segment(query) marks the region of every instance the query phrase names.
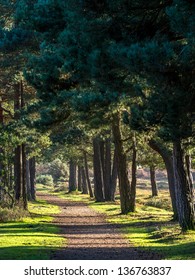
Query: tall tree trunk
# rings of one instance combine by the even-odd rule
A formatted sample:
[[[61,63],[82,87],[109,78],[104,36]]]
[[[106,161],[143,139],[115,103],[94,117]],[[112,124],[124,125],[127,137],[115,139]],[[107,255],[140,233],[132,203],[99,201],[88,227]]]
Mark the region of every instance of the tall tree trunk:
[[[123,145],[121,137],[120,124],[120,118],[119,113],[117,113],[113,115],[113,122],[112,124],[113,134],[117,158],[118,173],[119,181],[120,200],[121,210],[122,214],[126,214],[131,211],[130,190],[130,183],[128,177],[128,169],[126,155],[124,151]]]
[[[103,182],[103,174],[101,158],[100,147],[100,141],[98,137],[97,137],[93,139],[93,149],[94,153],[93,157],[94,175],[94,192],[95,198],[97,202],[101,202],[104,201],[103,191],[104,187]]]
[[[26,173],[26,157],[25,144],[22,144],[22,193],[23,207],[26,211],[28,207],[27,198],[27,190]]]
[[[26,211],[28,207],[27,194],[27,189],[26,172],[27,174],[26,167],[26,163],[27,159],[26,154],[26,146],[23,142],[22,147],[22,191],[23,207]],[[21,104],[21,108],[24,108],[25,104],[24,97],[24,91],[23,82],[21,79],[20,84],[20,88]]]
[[[1,161],[0,163],[0,201],[4,200],[3,199],[3,165]],[[0,155],[2,151],[2,150],[1,148],[0,151]]]
[[[4,167],[5,169],[2,158],[3,156],[3,150],[4,149],[0,148],[0,154],[1,158],[0,163],[0,202],[3,198],[3,191],[4,177],[3,172],[4,174]],[[2,126],[4,121],[3,114],[2,101],[0,101],[0,123]]]
[[[86,178],[86,174],[84,166],[82,166],[81,169],[82,183],[82,187],[83,191],[81,192],[84,194],[88,194],[87,182]]]
[[[26,162],[26,183],[27,193],[27,197],[28,201],[31,201],[32,200],[31,195],[31,187],[30,176],[30,172],[29,159],[27,159]]]
[[[20,199],[22,194],[22,148],[21,146],[17,146],[19,147],[15,148],[14,165],[14,179],[15,187],[14,185],[15,191],[15,198],[18,203]]]
[[[158,190],[156,182],[156,172],[155,167],[154,165],[150,165],[150,177],[151,183],[152,193],[152,197],[157,196],[158,196]]]
[[[12,161],[9,165],[9,190],[13,190],[13,168]]]
[[[191,178],[187,169],[185,160],[186,160],[184,151],[182,147],[181,141],[178,140],[174,142],[173,147],[173,161],[174,171],[175,183],[176,197],[178,216],[179,223],[183,231],[190,230],[194,230],[195,228],[194,203],[193,188],[193,184]],[[188,161],[187,166],[189,163]]]
[[[82,166],[78,165],[78,171],[77,175],[78,177],[77,181],[78,183],[78,191],[82,191],[82,184],[81,171],[81,167]]]
[[[111,193],[111,142],[110,137],[106,139],[105,144],[105,152],[104,169],[104,196],[106,201],[110,201],[112,200]]]
[[[84,154],[84,162],[85,170],[87,185],[89,193],[91,198],[93,198],[93,192],[90,179],[89,174],[89,170],[87,156],[86,152],[84,150],[83,156]]]
[[[30,188],[31,198],[32,200],[36,200],[36,192],[35,185],[36,169],[36,161],[35,157],[33,157],[29,159],[29,163],[30,179]]]
[[[5,182],[5,177],[4,170],[5,172],[5,167],[3,163],[3,160],[0,162],[0,201],[4,200],[3,199],[4,194],[3,190]],[[4,149],[0,148],[0,156],[3,158],[3,150]]]
[[[193,189],[194,182],[192,172],[192,161],[191,156],[192,155],[188,154],[185,156],[185,160],[186,168],[187,176],[189,177],[189,181],[192,189]]]
[[[18,203],[19,202],[22,192],[22,150],[21,146],[19,146],[15,148],[14,163],[14,180],[15,198]],[[14,90],[15,94],[14,99],[14,119],[17,121],[19,118],[19,111],[21,107],[21,98],[20,87],[20,83],[16,83],[14,86]]]
[[[117,183],[118,172],[117,167],[117,161],[116,148],[114,151],[113,161],[112,168],[111,183],[111,201],[115,201],[115,195]]]
[[[71,192],[76,191],[77,187],[76,178],[76,163],[72,160],[70,160],[69,165],[69,192]]]
[[[133,212],[135,211],[135,206],[136,192],[137,176],[137,154],[136,139],[134,135],[133,137],[133,141],[132,145],[133,149],[132,162],[132,177],[131,181],[130,198],[130,211]]]
[[[151,139],[148,144],[149,144],[149,146],[161,156],[165,164],[167,174],[169,189],[171,200],[173,212],[173,218],[174,220],[178,220],[178,216],[177,209],[176,200],[175,185],[174,172],[173,165],[173,161],[172,154],[163,144],[159,143],[153,139]]]

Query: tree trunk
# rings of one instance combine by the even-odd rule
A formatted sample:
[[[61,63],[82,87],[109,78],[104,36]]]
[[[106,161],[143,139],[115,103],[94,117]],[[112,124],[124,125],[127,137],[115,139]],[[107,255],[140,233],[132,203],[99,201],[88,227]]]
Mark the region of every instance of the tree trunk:
[[[4,200],[3,199],[3,165],[0,161],[0,201]],[[0,155],[1,153],[1,148],[0,150]]]
[[[31,201],[32,200],[31,195],[31,189],[30,176],[30,172],[29,159],[27,159],[26,162],[26,183],[27,193],[27,197],[28,201]]]
[[[91,198],[93,198],[93,192],[90,179],[89,176],[89,171],[88,164],[87,155],[85,151],[84,152],[84,163],[85,169],[86,179],[87,185],[89,192]]]
[[[111,143],[110,138],[107,138],[105,142],[105,151],[104,168],[104,196],[106,201],[112,201],[111,192]]]
[[[78,177],[78,181],[77,179],[78,185],[78,191],[82,192],[82,182],[81,178],[82,180],[81,175],[81,166],[78,165],[78,175],[77,173]]]
[[[126,155],[124,151],[121,137],[120,124],[120,120],[119,113],[113,115],[113,122],[112,124],[113,134],[117,158],[118,173],[119,181],[120,200],[121,210],[122,214],[126,214],[131,211],[130,190],[130,183],[128,177],[128,169]]]
[[[35,185],[36,169],[36,161],[35,157],[33,157],[29,159],[29,163],[30,179],[30,187],[31,199],[35,201],[36,199],[36,192]]]
[[[74,161],[72,160],[70,160],[69,165],[69,192],[71,192],[76,191],[77,187],[76,178],[76,165]]]
[[[8,188],[9,190],[13,190],[13,167],[12,162],[9,162],[8,165]]]
[[[158,190],[156,182],[156,172],[155,167],[154,165],[150,165],[150,177],[151,183],[152,193],[152,197],[157,196],[158,196]]]
[[[193,188],[193,184],[191,178],[187,169],[185,160],[186,160],[184,152],[181,145],[181,140],[180,142],[179,140],[174,142],[173,149],[173,161],[174,171],[175,183],[176,197],[178,216],[179,223],[183,231],[190,230],[194,230],[195,228],[194,203]],[[187,166],[189,163],[188,161]]]
[[[148,142],[149,146],[161,156],[165,164],[166,169],[167,173],[167,177],[168,181],[169,189],[171,200],[173,212],[173,218],[174,220],[178,220],[178,216],[176,202],[175,184],[174,174],[173,165],[173,160],[171,152],[163,145],[153,139]]]
[[[134,135],[133,138],[133,148],[132,165],[132,177],[131,181],[130,198],[130,211],[133,212],[135,211],[135,206],[136,192],[137,176],[137,153],[136,140]]]
[[[186,169],[188,177],[189,177],[189,181],[191,185],[192,190],[193,189],[194,183],[192,172],[192,160],[190,155],[189,154],[185,156]]]
[[[85,169],[82,165],[81,169],[82,183],[82,189],[83,189],[82,193],[84,194],[88,194],[87,182],[86,177]]]
[[[22,191],[23,207],[26,211],[28,207],[27,194],[27,189],[26,172],[27,174],[26,167],[26,159],[27,161],[26,154],[26,146],[23,142],[21,149],[22,149]],[[24,108],[25,104],[24,97],[24,91],[23,82],[21,79],[20,84],[20,90],[21,104],[21,108]]]
[[[100,147],[100,141],[97,137],[93,139],[93,149],[94,153],[93,157],[94,175],[94,192],[95,198],[97,202],[101,202],[104,201],[103,191],[104,187],[103,182],[103,174],[101,158]]]
[[[27,189],[26,172],[26,157],[25,144],[22,144],[22,193],[23,207],[26,211],[28,207],[27,200]]]
[[[4,149],[0,148],[0,154],[1,158],[0,165],[0,201],[3,200],[3,187],[5,179],[4,175],[3,175],[5,167],[3,163],[2,156],[3,158],[3,150]],[[4,119],[3,114],[2,101],[0,101],[0,124],[3,125]]]
[[[117,161],[116,148],[114,151],[113,162],[112,169],[111,184],[111,201],[115,201],[115,195],[117,183],[118,172],[117,167]]]
[[[0,162],[0,201],[4,200],[3,199],[4,194],[3,193],[3,189],[5,181],[5,177],[4,172],[5,167],[3,163],[4,162]],[[3,157],[3,150],[4,149],[0,148],[0,156]]]
[[[21,197],[22,191],[22,150],[21,146],[17,146],[19,147],[15,148],[14,165],[14,179],[15,187],[14,185],[15,193],[15,198],[18,203]]]
[[[14,163],[14,181],[15,199],[18,203],[21,197],[22,189],[22,150],[21,146],[19,146],[15,148]],[[19,111],[21,107],[21,102],[20,87],[20,83],[16,83],[14,86],[14,93],[15,91],[14,98],[14,119],[17,121],[19,118]]]

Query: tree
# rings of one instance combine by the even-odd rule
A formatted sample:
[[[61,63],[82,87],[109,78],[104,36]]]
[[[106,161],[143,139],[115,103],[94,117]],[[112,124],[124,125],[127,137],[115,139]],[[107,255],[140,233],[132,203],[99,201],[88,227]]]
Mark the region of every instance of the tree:
[[[194,107],[191,106],[194,101],[194,82],[193,78],[194,60],[194,49],[193,45],[194,31],[194,22],[193,18],[194,4],[188,1],[173,1],[167,5],[166,9],[161,11],[164,15],[166,29],[161,24],[157,29],[150,40],[147,38],[122,50],[123,56],[127,56],[129,60],[129,70],[135,73],[140,69],[140,77],[146,79],[145,88],[142,85],[142,103],[133,107],[132,124],[134,128],[142,127],[146,131],[151,128],[156,127],[161,138],[173,142],[173,169],[175,180],[175,184],[176,202],[179,222],[183,230],[194,229],[194,216],[193,195],[192,182],[190,174],[190,169],[188,153],[186,147],[194,133]],[[157,104],[161,104],[160,108]]]
[[[173,218],[174,220],[178,220],[178,215],[177,210],[176,199],[175,180],[174,175],[173,164],[172,149],[166,145],[166,143],[159,139],[150,139],[148,143],[149,146],[161,156],[165,165],[167,172],[167,174],[169,189],[172,205],[173,213]]]
[[[158,196],[158,190],[156,180],[156,169],[163,168],[164,168],[164,166],[163,161],[161,157],[154,149],[150,148],[150,147],[147,142],[142,141],[140,144],[142,147],[139,158],[139,164],[144,167],[149,167],[150,173],[150,177],[152,192],[152,196]]]

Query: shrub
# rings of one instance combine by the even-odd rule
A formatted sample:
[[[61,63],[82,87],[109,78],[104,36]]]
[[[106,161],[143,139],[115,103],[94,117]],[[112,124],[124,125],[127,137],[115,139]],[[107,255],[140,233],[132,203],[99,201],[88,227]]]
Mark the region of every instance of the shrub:
[[[0,207],[0,222],[8,222],[20,220],[22,218],[28,215],[29,215],[28,212],[19,207],[15,207],[10,209],[11,208],[4,208]]]
[[[39,175],[36,179],[36,181],[37,183],[49,186],[53,186],[53,177],[51,175],[47,174],[45,175]]]
[[[155,197],[151,197],[144,203],[146,206],[150,206],[158,208],[167,210],[171,210],[172,209],[171,206],[170,199],[164,198]]]

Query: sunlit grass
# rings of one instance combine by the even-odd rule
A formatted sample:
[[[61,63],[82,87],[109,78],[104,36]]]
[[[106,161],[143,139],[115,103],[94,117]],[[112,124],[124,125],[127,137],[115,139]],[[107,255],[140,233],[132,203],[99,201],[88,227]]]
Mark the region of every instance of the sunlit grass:
[[[62,246],[64,239],[58,235],[58,228],[52,224],[53,217],[51,217],[51,214],[56,214],[60,212],[59,207],[49,204],[44,201],[36,201],[38,202],[29,203],[29,211],[30,215],[16,222],[0,223],[0,259],[15,259],[20,260],[24,259],[28,260],[32,259],[49,259],[50,257],[51,251]]]
[[[180,260],[195,259],[195,232],[191,231],[183,234],[177,222],[172,222],[172,212],[167,210],[149,206],[142,204],[138,204],[135,213],[130,213],[127,215],[120,215],[120,206],[116,203],[111,203],[107,204],[101,203],[90,203],[90,206],[95,210],[101,213],[106,214],[108,222],[115,223],[121,225],[120,230],[129,241],[131,245],[137,247],[141,248],[145,250],[151,250],[157,252],[161,254],[163,259],[171,259]]]

